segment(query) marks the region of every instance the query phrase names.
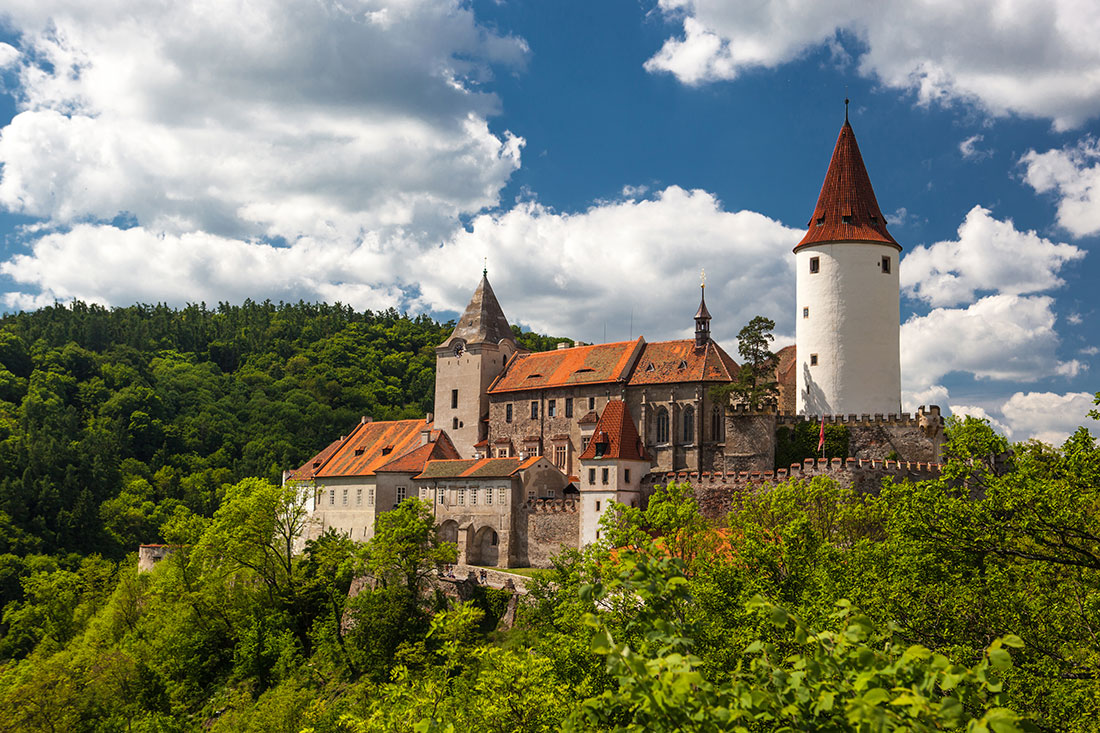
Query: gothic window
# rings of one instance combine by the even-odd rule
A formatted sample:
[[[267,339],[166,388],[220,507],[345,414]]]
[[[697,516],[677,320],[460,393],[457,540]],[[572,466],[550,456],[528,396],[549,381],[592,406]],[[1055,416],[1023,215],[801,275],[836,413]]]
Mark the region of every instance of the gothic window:
[[[694,419],[695,421],[694,409],[692,406],[688,406],[683,410],[682,417],[683,426],[682,433],[684,443],[690,443],[694,441]]]
[[[711,429],[712,439],[715,441],[721,441],[723,438],[723,422],[722,409],[718,404],[712,407],[711,424]]]
[[[669,431],[670,425],[669,414],[666,408],[662,407],[657,410],[656,425],[656,439],[658,443],[665,443],[669,442]]]
[[[566,446],[555,446],[555,465],[560,469],[564,471],[566,463]]]

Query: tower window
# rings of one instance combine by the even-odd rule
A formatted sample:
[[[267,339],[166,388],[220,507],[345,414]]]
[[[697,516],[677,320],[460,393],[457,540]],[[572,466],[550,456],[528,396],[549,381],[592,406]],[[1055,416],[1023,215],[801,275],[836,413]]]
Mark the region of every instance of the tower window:
[[[513,405],[509,402],[505,407],[505,419],[506,423],[511,423],[513,420]]]
[[[630,481],[630,470],[631,469],[628,468],[624,469],[624,481],[627,483],[631,482]]]
[[[588,409],[591,410],[595,409],[595,397],[589,397],[588,400]]]
[[[596,468],[589,468],[588,479],[588,483],[595,486],[596,480]]]
[[[452,429],[457,430],[459,426],[459,421],[457,417],[456,417],[452,419]]]
[[[456,409],[458,406],[458,389],[451,389],[451,405],[452,409]]]
[[[816,354],[811,354],[810,357],[810,366],[814,366],[818,365],[818,355]]]
[[[823,216],[819,217],[816,221],[816,225],[820,227],[824,225],[825,221],[825,217]]]
[[[810,258],[809,265],[809,270],[811,274],[815,274],[820,272],[820,258],[816,256]]]
[[[604,467],[601,471],[601,480],[602,484],[607,485],[609,482],[609,469]]]
[[[804,306],[802,315],[804,319],[809,317],[809,308]]]
[[[887,274],[891,273],[891,258],[888,256],[883,256],[881,259],[881,269],[882,273]]]

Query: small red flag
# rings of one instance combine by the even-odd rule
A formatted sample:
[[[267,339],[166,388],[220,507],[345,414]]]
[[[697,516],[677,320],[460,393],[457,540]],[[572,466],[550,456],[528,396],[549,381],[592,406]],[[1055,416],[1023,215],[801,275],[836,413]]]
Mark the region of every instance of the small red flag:
[[[818,451],[823,454],[825,440],[824,419],[824,415],[822,415],[821,420],[819,435]]]

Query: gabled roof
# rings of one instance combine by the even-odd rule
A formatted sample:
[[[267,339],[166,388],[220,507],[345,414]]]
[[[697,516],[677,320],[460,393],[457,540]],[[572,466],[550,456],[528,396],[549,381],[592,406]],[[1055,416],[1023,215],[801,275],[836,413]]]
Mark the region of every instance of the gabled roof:
[[[509,477],[532,466],[544,457],[534,456],[526,459],[516,457],[508,458],[461,459],[455,460],[432,460],[427,463],[422,473],[414,478],[420,479],[447,478],[492,478]]]
[[[428,426],[422,419],[395,421],[361,422],[314,474],[318,478],[345,476],[373,476],[376,469],[419,446],[420,432]]]
[[[337,439],[330,444],[316,455],[307,461],[300,467],[290,472],[287,478],[288,480],[307,481],[312,479],[316,470],[329,458],[342,443],[342,439]]]
[[[807,233],[794,250],[810,244],[844,241],[852,241],[889,244],[902,249],[886,229],[886,220],[879,207],[853,131],[846,118],[832,156]]]
[[[376,469],[376,472],[399,473],[410,473],[417,474],[423,471],[426,464],[429,460],[456,459],[462,458],[445,432],[438,430],[432,441],[410,451]]]
[[[728,382],[736,379],[739,371],[737,363],[715,342],[709,340],[704,349],[697,349],[694,340],[679,340],[646,344],[629,380],[629,385],[659,384],[683,382]]]
[[[485,343],[496,344],[503,340],[509,340],[515,343],[513,332],[484,273],[482,278],[465,310],[456,324],[454,331],[441,346],[445,346],[457,338],[462,339],[466,344]]]
[[[584,425],[598,423],[599,416],[596,410],[591,410],[583,416],[578,420],[578,425]]]
[[[583,346],[536,353],[518,353],[510,359],[503,372],[489,388],[489,393],[498,393],[572,385],[605,383],[626,380],[635,361],[645,342],[642,337],[633,341]]]
[[[630,460],[650,460],[646,452],[626,403],[620,400],[610,400],[605,407],[588,446],[579,456],[579,460],[607,459]],[[602,444],[606,444],[606,448],[600,456],[596,455],[597,447]]]

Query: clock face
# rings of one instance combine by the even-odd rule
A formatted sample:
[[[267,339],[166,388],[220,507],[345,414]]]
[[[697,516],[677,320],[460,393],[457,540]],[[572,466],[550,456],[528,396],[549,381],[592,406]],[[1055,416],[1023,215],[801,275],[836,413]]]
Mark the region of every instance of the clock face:
[[[454,345],[453,350],[455,356],[461,356],[464,351],[464,347],[463,343],[459,342]]]

